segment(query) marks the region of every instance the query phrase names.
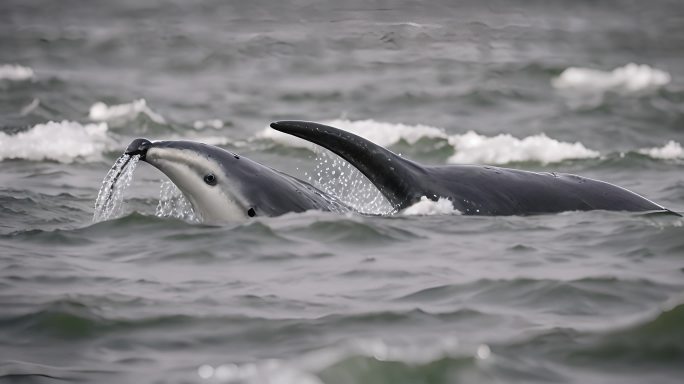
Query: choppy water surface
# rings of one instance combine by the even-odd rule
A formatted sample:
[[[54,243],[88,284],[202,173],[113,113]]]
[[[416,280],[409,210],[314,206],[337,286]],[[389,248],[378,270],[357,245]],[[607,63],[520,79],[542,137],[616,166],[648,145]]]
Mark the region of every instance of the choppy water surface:
[[[486,163],[526,169],[571,172],[625,186],[677,211],[684,211],[684,55],[684,7],[679,1],[519,2],[329,2],[186,2],[130,1],[61,2],[8,0],[0,5],[0,382],[197,383],[445,383],[449,382],[680,383],[684,373],[684,221],[677,217],[603,212],[568,213],[527,217],[470,217],[418,209],[427,215],[372,216],[311,212],[216,226],[199,225],[173,185],[148,164],[138,163],[120,206],[94,206],[104,177],[132,138],[191,139],[218,145],[317,184],[365,212],[389,212],[382,199],[344,163],[265,127],[276,119],[307,119],[335,124],[424,163]]]

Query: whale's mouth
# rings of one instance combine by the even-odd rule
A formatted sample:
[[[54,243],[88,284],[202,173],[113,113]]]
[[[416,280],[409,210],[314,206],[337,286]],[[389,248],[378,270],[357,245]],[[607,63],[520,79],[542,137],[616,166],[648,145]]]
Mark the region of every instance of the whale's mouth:
[[[148,150],[151,148],[152,144],[149,140],[143,138],[139,138],[132,141],[127,148],[124,153],[125,154],[131,156],[140,155],[140,160],[144,161]]]

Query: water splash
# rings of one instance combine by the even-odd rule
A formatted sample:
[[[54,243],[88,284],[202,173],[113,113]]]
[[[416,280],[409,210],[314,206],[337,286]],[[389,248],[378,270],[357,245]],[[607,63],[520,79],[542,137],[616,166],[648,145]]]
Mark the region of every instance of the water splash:
[[[195,213],[190,203],[185,197],[178,187],[172,182],[167,180],[162,182],[160,186],[160,198],[156,210],[156,216],[163,218],[174,218],[183,220],[188,222],[195,223],[201,222],[199,218]]]
[[[114,164],[105,177],[96,199],[93,220],[96,223],[118,217],[123,213],[123,195],[125,190],[130,186],[135,169],[140,159],[139,155],[132,156],[124,154],[116,160]]]
[[[328,194],[333,196],[356,211],[365,214],[388,215],[394,212],[392,205],[368,179],[359,171],[349,163],[327,150],[319,150],[314,161],[316,165],[313,171],[305,174],[309,182]]]
[[[455,209],[452,201],[446,198],[440,198],[436,201],[431,200],[424,196],[423,195],[419,201],[403,210],[399,213],[406,216],[416,216],[439,215],[459,215],[463,213],[456,209]]]

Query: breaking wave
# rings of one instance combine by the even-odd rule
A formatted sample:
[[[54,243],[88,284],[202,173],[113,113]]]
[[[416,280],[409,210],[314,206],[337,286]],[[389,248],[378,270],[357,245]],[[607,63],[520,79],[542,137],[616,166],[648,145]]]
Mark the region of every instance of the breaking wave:
[[[684,158],[684,150],[680,143],[670,140],[662,147],[646,148],[638,150],[638,153],[648,156],[655,159],[665,159],[669,160],[676,159],[680,159]]]
[[[5,64],[0,66],[0,80],[17,81],[23,81],[33,79],[35,76],[34,70],[29,67],[26,67],[14,64]]]
[[[586,159],[599,157],[601,153],[586,148],[581,142],[572,143],[560,141],[550,138],[543,133],[519,139],[509,134],[501,134],[491,137],[480,135],[470,130],[466,134],[450,136],[449,141],[455,151],[454,155],[449,158],[447,162],[456,164],[463,163],[505,164],[507,163],[536,161],[544,164],[560,162],[571,159]]]
[[[78,159],[82,159],[90,161],[99,159],[104,152],[112,149],[115,143],[108,135],[108,123],[84,124],[65,120],[60,122],[51,121],[43,124],[38,124],[27,130],[14,134],[0,133],[0,160],[11,159],[22,159],[36,161],[48,160],[66,163],[70,163]]]
[[[656,90],[670,83],[672,78],[670,74],[664,71],[653,68],[647,65],[639,65],[634,63],[630,63],[624,66],[616,68],[611,71],[603,71],[594,69],[577,67],[570,67],[565,70],[556,78],[552,79],[552,84],[554,88],[561,90],[584,92],[601,93],[610,91],[625,94]]]
[[[506,134],[487,136],[470,131],[463,134],[448,135],[442,129],[423,125],[411,125],[376,122],[372,120],[351,121],[347,120],[333,120],[325,123],[357,134],[383,146],[390,146],[403,142],[416,145],[420,140],[439,140],[433,145],[446,146],[454,151],[446,160],[447,163],[458,164],[476,163],[483,164],[505,164],[519,162],[536,162],[547,164],[576,159],[593,159],[611,155],[588,148],[580,142],[563,142],[541,134],[519,138]],[[85,123],[65,120],[60,122],[51,121],[39,124],[17,134],[0,132],[0,161],[7,159],[44,160],[68,163],[75,161],[97,161],[108,151],[123,150],[124,145],[110,129],[111,122]],[[627,152],[641,154],[657,160],[684,159],[684,150],[679,142],[671,140],[661,147],[642,148]],[[267,139],[283,146],[308,149],[320,155],[320,147],[309,142],[268,128],[257,135],[257,139]],[[170,134],[163,139],[176,140],[194,140],[213,145],[228,145],[240,143],[225,136],[199,136],[189,131],[182,135]],[[329,166],[342,167],[342,163],[336,163]],[[121,105],[110,107],[115,111]],[[327,166],[315,171],[326,170]],[[126,104],[127,111],[132,104]],[[112,113],[110,117],[114,119],[116,114]],[[136,115],[119,114],[128,117]]]
[[[415,125],[395,124],[370,120],[351,121],[347,120],[332,120],[324,123],[361,136],[381,146],[391,146],[403,141],[409,144],[414,144],[423,139],[441,140],[450,146],[454,153],[446,162],[451,163],[473,163],[504,164],[513,162],[534,161],[546,164],[572,159],[581,159],[596,158],[600,156],[600,152],[586,148],[581,142],[572,143],[559,141],[542,134],[527,137],[519,139],[507,134],[502,134],[495,136],[486,136],[470,131],[463,134],[449,135],[442,129],[425,125]],[[285,146],[300,148],[306,148],[316,152],[318,147],[310,142],[270,129],[266,129],[258,134],[257,138],[268,139]]]
[[[116,124],[124,123],[134,120],[139,114],[143,114],[150,118],[154,123],[163,124],[166,122],[164,117],[149,108],[145,99],[139,99],[129,103],[114,105],[108,105],[102,102],[97,102],[90,107],[89,114],[89,118],[94,121],[107,121]]]

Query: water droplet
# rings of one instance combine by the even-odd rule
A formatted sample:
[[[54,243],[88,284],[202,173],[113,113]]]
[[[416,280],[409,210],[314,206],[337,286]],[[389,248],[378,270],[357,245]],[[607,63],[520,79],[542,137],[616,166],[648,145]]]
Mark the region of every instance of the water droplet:
[[[201,366],[198,369],[198,375],[203,379],[207,379],[211,378],[214,374],[214,368],[211,366],[206,364]]]
[[[156,216],[164,218],[174,218],[195,223],[201,221],[194,211],[191,204],[176,185],[167,180],[161,182],[160,189],[160,198],[155,212]]]
[[[311,177],[309,173],[305,173],[309,182],[329,195],[334,203],[341,203],[359,212],[373,214],[388,214],[393,211],[392,207],[369,180],[347,162],[328,151],[320,151],[314,160],[315,168],[311,173],[315,177]]]
[[[479,359],[486,359],[490,357],[491,355],[491,350],[489,346],[485,344],[481,344],[477,349],[476,353],[476,357]]]

